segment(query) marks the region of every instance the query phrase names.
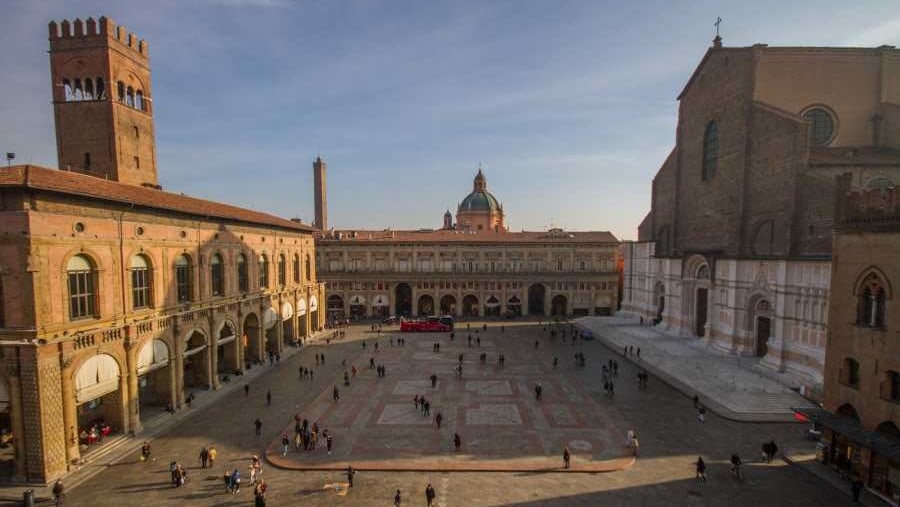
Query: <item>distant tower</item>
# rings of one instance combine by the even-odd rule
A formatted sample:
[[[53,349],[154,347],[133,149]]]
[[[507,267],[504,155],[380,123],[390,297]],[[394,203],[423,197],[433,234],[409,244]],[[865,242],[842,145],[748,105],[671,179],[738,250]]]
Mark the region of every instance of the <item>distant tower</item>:
[[[157,168],[148,44],[104,16],[98,20],[49,22],[50,59],[53,101],[59,168],[134,185],[157,185]]]
[[[326,179],[327,165],[318,155],[313,165],[314,173],[315,209],[315,219],[314,226],[323,232],[327,229],[327,206]]]
[[[453,218],[451,213],[448,208],[443,217],[443,229],[448,230],[453,228]]]

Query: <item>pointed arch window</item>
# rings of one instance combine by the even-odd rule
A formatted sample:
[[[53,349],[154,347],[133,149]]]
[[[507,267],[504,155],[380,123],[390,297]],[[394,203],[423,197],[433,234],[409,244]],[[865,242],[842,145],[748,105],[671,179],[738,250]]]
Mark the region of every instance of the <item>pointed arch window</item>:
[[[125,101],[126,105],[130,107],[134,107],[135,103],[134,98],[134,92],[133,88],[129,86],[126,91]]]
[[[147,259],[144,255],[135,255],[131,260],[129,268],[131,275],[133,308],[138,309],[149,308],[152,304],[152,279],[150,265]]]
[[[857,324],[861,326],[873,328],[884,328],[885,319],[886,283],[875,273],[868,273],[859,286],[857,297]]]
[[[94,89],[93,82],[91,78],[86,78],[84,85],[84,100],[94,100]]]
[[[102,100],[106,98],[105,93],[105,86],[104,81],[102,77],[97,77],[95,81],[96,81],[96,91],[95,95],[97,100]]]
[[[191,301],[192,297],[192,278],[190,258],[186,255],[180,255],[176,261],[175,266],[177,293],[177,299],[179,303]]]
[[[135,96],[135,98],[134,107],[139,110],[143,111],[144,109],[144,99],[143,94],[141,90],[137,90]]]
[[[266,254],[261,254],[258,259],[258,286],[260,289],[264,289],[268,287],[269,283],[268,274],[268,260]]]
[[[71,83],[68,79],[64,79],[62,83],[63,83],[64,95],[66,103],[74,100],[74,95],[73,88]]]
[[[211,291],[213,296],[224,296],[224,264],[220,255],[215,253],[210,260]]]
[[[249,292],[249,276],[247,260],[245,254],[239,254],[237,264],[238,279],[238,283],[239,291],[244,293]]]
[[[704,136],[703,147],[702,180],[706,181],[710,179],[714,176],[717,169],[717,165],[719,148],[719,140],[717,126],[714,121],[710,121],[707,125]]]

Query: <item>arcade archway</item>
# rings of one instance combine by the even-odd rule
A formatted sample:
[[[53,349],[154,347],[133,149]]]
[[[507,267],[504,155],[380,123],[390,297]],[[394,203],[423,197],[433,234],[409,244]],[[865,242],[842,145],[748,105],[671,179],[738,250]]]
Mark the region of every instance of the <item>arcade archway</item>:
[[[253,313],[249,313],[244,321],[244,338],[245,362],[249,363],[252,361],[258,362],[264,360],[260,332],[260,325],[258,317]]]
[[[440,301],[440,310],[442,315],[456,315],[457,303],[456,298],[452,295],[447,294],[442,297]]]
[[[541,316],[545,315],[545,300],[546,288],[541,284],[532,284],[528,290],[528,314],[531,315]]]
[[[432,296],[427,294],[419,297],[417,308],[419,316],[431,316],[435,314],[434,307],[434,300]]]
[[[401,316],[410,316],[412,313],[412,290],[410,285],[406,283],[401,283],[396,285],[395,290],[395,303],[396,315]]]
[[[479,306],[478,298],[473,295],[465,295],[462,302],[463,306],[463,316],[479,316]]]
[[[555,296],[551,301],[551,316],[564,316],[568,315],[567,299],[565,296],[560,294]]]
[[[206,336],[200,330],[193,330],[185,341],[183,356],[184,366],[184,373],[183,377],[184,387],[187,390],[198,388],[205,388],[211,386],[211,377],[209,369],[210,362],[209,353],[209,344]]]

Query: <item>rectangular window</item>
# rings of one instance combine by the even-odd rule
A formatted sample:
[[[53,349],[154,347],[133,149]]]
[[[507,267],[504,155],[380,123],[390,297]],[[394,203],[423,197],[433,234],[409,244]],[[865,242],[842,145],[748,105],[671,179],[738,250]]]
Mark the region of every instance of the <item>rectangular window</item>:
[[[133,305],[134,309],[146,308],[150,306],[151,300],[151,294],[150,271],[148,268],[136,268],[131,269],[133,298]]]
[[[89,318],[95,316],[95,298],[93,273],[90,271],[69,271],[70,313],[70,317],[72,320],[84,318]]]
[[[258,265],[259,271],[259,288],[268,288],[268,262],[265,260],[261,260]]]
[[[249,292],[249,279],[247,266],[247,262],[239,262],[238,267],[238,284],[240,292]]]
[[[178,302],[186,302],[191,300],[191,268],[187,265],[176,266],[176,276],[177,294]]]

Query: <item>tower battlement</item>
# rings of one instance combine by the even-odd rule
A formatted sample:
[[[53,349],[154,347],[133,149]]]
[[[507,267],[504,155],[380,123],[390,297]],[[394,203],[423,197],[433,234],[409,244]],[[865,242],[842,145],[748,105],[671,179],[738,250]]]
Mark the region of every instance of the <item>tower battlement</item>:
[[[99,41],[112,42],[127,48],[145,58],[149,58],[149,45],[145,40],[141,39],[134,33],[129,33],[124,26],[117,25],[109,18],[102,16],[97,21],[90,17],[83,21],[79,17],[72,21],[65,19],[59,22],[52,21],[48,24],[49,38],[52,50],[74,49],[86,45],[95,44]]]

